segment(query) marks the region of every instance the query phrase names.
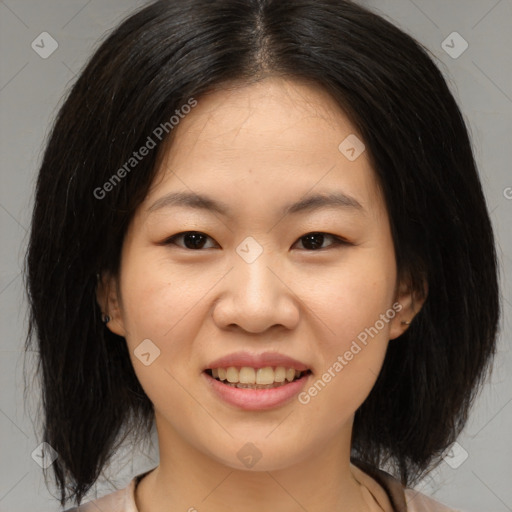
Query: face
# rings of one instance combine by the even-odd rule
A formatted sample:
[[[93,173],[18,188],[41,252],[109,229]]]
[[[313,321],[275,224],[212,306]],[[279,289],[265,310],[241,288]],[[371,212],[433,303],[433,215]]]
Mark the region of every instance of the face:
[[[99,291],[99,302],[112,318],[107,327],[126,338],[135,371],[155,410],[160,442],[163,435],[231,468],[247,469],[243,454],[253,452],[263,454],[255,469],[270,470],[296,465],[350,437],[353,415],[371,391],[380,370],[389,340],[399,336],[412,316],[410,295],[398,284],[395,256],[386,208],[367,154],[353,140],[360,135],[331,97],[318,87],[270,77],[259,83],[215,92],[198,99],[198,103],[175,129],[175,140],[163,159],[151,190],[137,211],[124,240],[119,276]],[[283,380],[269,389],[248,389],[214,379],[216,375],[232,380],[272,382]],[[191,198],[193,194],[208,197],[205,201]]]

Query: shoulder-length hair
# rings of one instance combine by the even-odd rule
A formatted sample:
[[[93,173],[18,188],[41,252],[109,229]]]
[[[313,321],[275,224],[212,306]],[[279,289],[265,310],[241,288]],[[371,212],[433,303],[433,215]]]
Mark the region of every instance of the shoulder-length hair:
[[[405,334],[389,345],[382,372],[369,396],[356,413],[352,441],[353,457],[379,468],[386,464],[404,484],[412,484],[438,463],[444,451],[459,435],[494,355],[500,309],[496,257],[492,227],[463,117],[439,69],[419,43],[384,19],[346,0],[159,0],[131,15],[101,43],[72,87],[59,112],[47,142],[37,182],[26,268],[30,318],[25,348],[40,351],[39,370],[42,379],[43,437],[60,455],[51,466],[65,504],[67,489],[78,504],[99,476],[122,432],[147,435],[155,413],[133,370],[124,338],[112,334],[102,323],[95,293],[98,273],[119,271],[120,252],[127,226],[155,176],[159,151],[172,135],[168,120],[185,105],[208,91],[225,87],[229,83],[248,83],[272,75],[304,80],[325,88],[342,107],[363,138],[388,209],[399,275],[421,294],[426,279],[429,297]],[[158,127],[167,126],[166,137],[153,138],[157,145],[128,172],[125,165]]]

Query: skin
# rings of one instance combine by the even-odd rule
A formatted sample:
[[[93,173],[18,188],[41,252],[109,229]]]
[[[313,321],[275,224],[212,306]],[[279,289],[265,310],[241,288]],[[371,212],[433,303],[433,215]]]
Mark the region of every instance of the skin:
[[[174,131],[175,139],[160,162],[157,178],[134,217],[124,240],[119,276],[105,276],[98,290],[98,303],[112,317],[107,328],[126,338],[136,375],[154,405],[161,464],[141,481],[135,494],[139,512],[179,510],[259,512],[263,510],[356,511],[381,509],[369,503],[350,463],[350,443],[354,413],[369,394],[381,368],[389,341],[402,334],[422,303],[403,283],[398,283],[395,256],[386,207],[366,152],[351,162],[337,149],[341,141],[357,131],[327,92],[305,83],[272,77],[259,82],[214,92],[198,99],[198,104]],[[243,349],[253,353],[277,351],[308,364],[315,382],[348,349],[359,333],[371,326],[397,301],[403,308],[306,406],[295,399],[278,408],[262,411],[242,411],[214,397],[200,373],[214,359]],[[217,213],[174,206],[148,211],[157,200],[172,191],[195,191],[229,204],[234,218],[226,218]],[[358,200],[363,209],[331,207],[282,217],[281,208],[310,193],[341,191]],[[235,250],[248,235],[254,238],[264,251],[254,262],[246,263]],[[149,339],[160,349],[160,356],[146,367],[133,353],[144,339]],[[183,237],[170,244],[161,244],[172,235],[195,230],[207,235],[200,249],[188,248]],[[251,469],[245,468],[236,453],[250,441],[263,455]],[[326,235],[321,249],[312,248],[303,237],[315,231],[345,238],[349,244],[337,245]]]

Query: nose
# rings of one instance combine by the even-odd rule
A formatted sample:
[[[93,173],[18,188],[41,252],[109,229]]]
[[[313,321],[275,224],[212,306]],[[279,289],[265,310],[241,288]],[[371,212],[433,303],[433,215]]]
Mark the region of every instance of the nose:
[[[275,326],[282,326],[288,329],[293,329],[298,324],[300,311],[300,301],[293,289],[289,273],[282,270],[283,266],[277,265],[274,258],[269,258],[264,251],[256,260],[249,263],[235,255],[234,262],[234,268],[227,274],[218,290],[218,297],[215,301],[213,316],[214,321],[218,327],[223,329],[232,328],[237,326],[249,333],[262,333]]]

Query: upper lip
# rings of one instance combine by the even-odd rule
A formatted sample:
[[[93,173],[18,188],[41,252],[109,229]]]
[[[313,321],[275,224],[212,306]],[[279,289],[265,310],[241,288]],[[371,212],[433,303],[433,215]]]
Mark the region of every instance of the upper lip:
[[[212,361],[205,369],[223,368],[232,367],[252,367],[256,369],[266,367],[279,367],[292,368],[301,371],[305,371],[310,368],[303,363],[286,355],[275,352],[267,352],[259,354],[253,354],[246,352],[236,352]]]

